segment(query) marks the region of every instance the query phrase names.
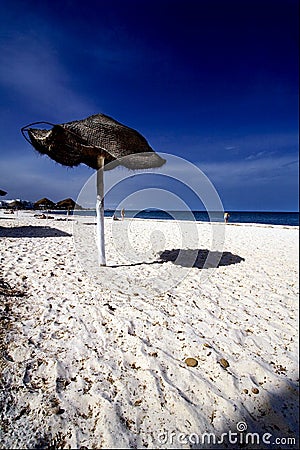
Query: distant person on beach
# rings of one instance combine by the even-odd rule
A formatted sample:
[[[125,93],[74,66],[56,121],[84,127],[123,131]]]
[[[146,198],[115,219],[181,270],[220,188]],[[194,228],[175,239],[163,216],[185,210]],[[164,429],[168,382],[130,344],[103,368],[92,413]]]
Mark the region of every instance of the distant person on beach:
[[[124,220],[125,214],[125,212],[124,207],[121,211],[121,216],[123,221]]]
[[[225,212],[224,215],[224,219],[225,223],[228,223],[230,215],[228,212]]]
[[[113,220],[119,220],[115,214],[113,216]]]

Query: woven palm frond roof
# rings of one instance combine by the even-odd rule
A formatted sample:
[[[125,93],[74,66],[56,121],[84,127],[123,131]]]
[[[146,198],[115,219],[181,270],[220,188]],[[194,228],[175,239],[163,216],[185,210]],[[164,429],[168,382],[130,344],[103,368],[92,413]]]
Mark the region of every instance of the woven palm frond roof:
[[[55,204],[55,207],[59,209],[81,209],[81,206],[76,203],[73,199],[69,198],[68,198],[60,201]]]
[[[87,117],[86,119],[73,121],[58,125],[53,125],[52,130],[39,129],[28,127],[23,127],[22,132],[27,131],[31,143],[40,153],[45,154],[61,164],[69,166],[76,166],[83,163],[95,169],[99,168],[98,157],[103,155],[107,164],[129,155],[134,155],[124,165],[132,169],[141,168],[159,167],[164,164],[165,160],[155,153],[143,136],[135,130],[120,123],[110,117],[103,114],[97,114]]]
[[[53,208],[55,204],[55,203],[50,200],[51,199],[45,198],[43,198],[34,203],[34,208],[45,207],[49,208]]]

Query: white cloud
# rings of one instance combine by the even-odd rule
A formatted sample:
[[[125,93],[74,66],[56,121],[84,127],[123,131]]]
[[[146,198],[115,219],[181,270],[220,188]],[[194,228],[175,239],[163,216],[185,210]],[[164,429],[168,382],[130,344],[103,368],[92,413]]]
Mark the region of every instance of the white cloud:
[[[95,111],[95,106],[90,101],[79,95],[72,88],[72,79],[65,66],[63,61],[60,61],[58,54],[54,51],[53,47],[49,45],[47,41],[34,39],[21,35],[9,41],[2,42],[0,45],[1,61],[0,82],[7,90],[13,90],[31,106],[31,108],[45,112],[45,109],[49,116],[55,111],[55,116],[77,118],[79,110],[82,115],[87,115]]]
[[[8,196],[14,198],[20,198],[30,200],[36,200],[42,197],[48,197],[54,201],[69,197],[76,197],[88,177],[92,171],[85,166],[77,167],[73,169],[64,167],[57,164],[45,157],[37,156],[27,156],[12,158],[9,154],[1,158],[0,171],[1,187],[5,186],[5,190],[8,192]]]
[[[280,180],[285,182],[291,178],[296,178],[298,171],[298,162],[295,158],[295,155],[273,156],[274,157],[264,156],[262,151],[260,157],[247,158],[243,160],[197,164],[209,178],[212,182],[222,186],[234,185],[238,188],[247,186],[270,183],[276,183]]]
[[[257,197],[257,187],[262,191],[277,192],[286,185],[296,186],[298,173],[298,162],[295,154],[281,156],[265,157],[247,160],[243,159],[231,161],[220,161],[192,164],[175,157],[170,158],[166,166],[152,172],[157,174],[162,173],[156,186],[177,195],[181,198],[183,192],[180,186],[167,177],[172,177],[180,182],[185,186],[189,186],[199,192],[201,198],[209,187],[201,176],[201,171],[205,174],[216,189],[222,199],[227,189],[243,195],[251,201],[253,187]],[[38,156],[34,152],[13,157],[8,151],[1,160],[0,169],[1,188],[5,189],[11,198],[20,197],[24,199],[33,200],[46,196],[55,201],[68,197],[76,198],[86,182],[93,173],[95,172],[84,165],[71,169],[56,164],[47,157]],[[144,179],[139,178],[138,172],[129,171],[122,167],[105,173],[105,184],[107,188],[120,181],[120,189],[115,193],[122,198],[134,191],[142,191]],[[146,208],[154,196],[160,196],[160,201],[165,204],[165,208],[176,209],[177,205],[170,196],[165,198],[158,192],[148,197],[147,192],[141,195],[141,204]],[[130,175],[132,182],[127,185],[121,183]],[[108,207],[114,206],[115,198],[111,198],[113,204],[106,203]],[[151,180],[147,179],[148,187],[151,186]],[[195,203],[195,209],[201,209],[199,205]],[[137,205],[137,196],[133,201]]]
[[[253,153],[249,155],[244,159],[249,160],[255,160],[264,157],[270,158],[274,153],[275,152],[260,151],[259,152]]]

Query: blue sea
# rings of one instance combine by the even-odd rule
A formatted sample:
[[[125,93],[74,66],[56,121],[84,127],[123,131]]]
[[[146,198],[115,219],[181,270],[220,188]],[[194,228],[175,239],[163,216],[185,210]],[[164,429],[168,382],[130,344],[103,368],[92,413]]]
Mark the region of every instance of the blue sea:
[[[299,212],[248,212],[226,211],[230,213],[229,223],[251,223],[275,225],[299,226]],[[134,218],[168,220],[191,220],[191,214],[184,211],[171,211],[167,212],[160,210],[150,210],[136,211],[126,210],[125,215],[126,218]],[[196,221],[202,221],[206,222],[223,220],[223,214],[215,214],[210,217],[207,212],[199,211],[192,211],[193,215]],[[114,213],[120,219],[120,211],[106,210],[104,215],[107,217],[112,217]],[[95,211],[89,210],[91,211],[76,211],[75,214],[86,215],[95,215]]]
[[[299,226],[299,213],[275,212],[229,212],[230,216],[229,223],[252,223],[265,224],[280,225]],[[137,212],[135,217],[141,218],[174,220],[173,217],[177,220],[186,220],[190,218],[190,214],[188,214],[184,211],[169,212],[169,213],[162,211],[149,211],[145,211]],[[199,211],[192,211],[196,221],[210,221],[210,218],[207,212]],[[224,216],[221,214],[211,215],[211,220],[220,220]],[[134,215],[131,216],[132,210],[125,215],[128,217],[133,217]]]

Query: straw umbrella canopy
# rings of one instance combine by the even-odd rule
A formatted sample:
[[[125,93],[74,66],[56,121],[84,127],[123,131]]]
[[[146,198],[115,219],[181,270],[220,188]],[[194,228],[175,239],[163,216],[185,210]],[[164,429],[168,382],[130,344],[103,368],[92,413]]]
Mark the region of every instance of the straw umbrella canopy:
[[[96,114],[80,120],[55,125],[48,122],[35,122],[20,129],[23,135],[39,153],[46,154],[52,159],[60,164],[73,167],[83,163],[97,170],[97,200],[96,204],[97,224],[97,242],[99,253],[99,265],[106,265],[104,238],[104,196],[103,171],[107,165],[109,170],[121,164],[130,169],[143,169],[161,167],[165,162],[150,146],[145,138],[135,130],[124,125],[104,114]],[[44,123],[53,127],[49,130],[47,129],[31,128],[35,125],[40,125]],[[130,158],[121,159],[131,154]]]
[[[53,209],[55,205],[54,202],[53,202],[47,198],[43,198],[34,203],[34,209]]]
[[[56,203],[55,206],[56,208],[61,209],[65,209],[69,210],[72,209],[72,210],[76,208],[77,209],[81,209],[80,205],[77,204],[73,199],[69,198],[62,200]]]
[[[14,200],[10,202],[9,201],[9,206],[10,208],[21,209],[23,208],[23,204],[21,200]]]
[[[8,193],[6,191],[0,189],[0,196],[4,196]]]

